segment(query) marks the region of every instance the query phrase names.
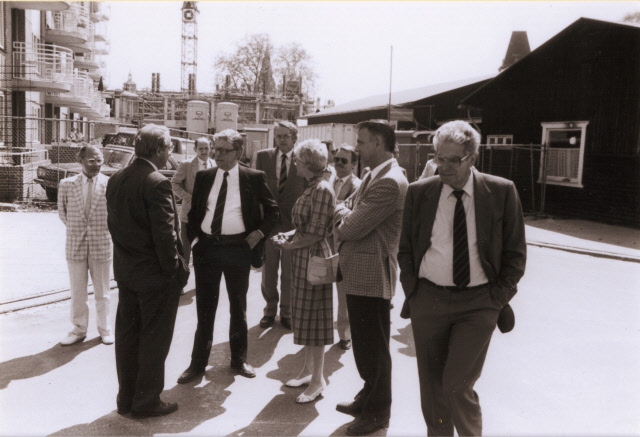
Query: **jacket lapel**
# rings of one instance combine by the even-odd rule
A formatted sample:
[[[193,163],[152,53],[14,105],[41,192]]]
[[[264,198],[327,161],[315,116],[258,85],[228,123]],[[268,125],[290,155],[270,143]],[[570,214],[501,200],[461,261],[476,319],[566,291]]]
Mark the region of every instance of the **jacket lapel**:
[[[474,200],[475,210],[476,232],[478,248],[481,260],[483,264],[488,264],[489,255],[488,254],[489,249],[488,244],[491,235],[492,223],[493,200],[491,196],[491,192],[485,181],[484,176],[474,168],[473,170],[474,180]]]
[[[248,173],[245,168],[239,166],[239,185],[241,200],[241,208],[245,225],[247,222],[247,220],[250,214],[249,209],[250,204],[251,200],[251,188]]]
[[[98,205],[97,199],[98,199],[105,195],[106,189],[106,177],[100,173],[96,176],[95,181],[94,192],[92,196],[92,203],[90,207],[89,219],[90,219]]]
[[[425,190],[420,204],[418,221],[419,225],[418,235],[419,247],[419,256],[415,263],[416,269],[419,269],[422,260],[430,245],[431,236],[443,184],[439,178],[434,183],[425,185]]]
[[[86,222],[87,219],[84,213],[84,202],[82,188],[82,180],[83,182],[82,174],[79,174],[76,180],[73,185],[73,194],[75,201],[78,206],[80,211],[80,214]]]

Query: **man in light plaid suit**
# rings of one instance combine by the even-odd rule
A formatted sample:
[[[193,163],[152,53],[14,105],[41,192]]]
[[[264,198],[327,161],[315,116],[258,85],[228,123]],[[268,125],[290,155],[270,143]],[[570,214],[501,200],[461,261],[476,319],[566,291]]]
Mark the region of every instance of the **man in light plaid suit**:
[[[358,191],[345,202],[336,207],[334,233],[339,243],[339,292],[346,293],[354,356],[358,371],[364,382],[364,387],[356,396],[353,402],[337,404],[338,411],[355,416],[359,419],[346,429],[348,435],[366,435],[388,426],[391,404],[391,358],[389,349],[390,331],[390,300],[393,295],[397,278],[397,257],[405,196],[408,188],[407,180],[393,155],[396,145],[394,129],[384,121],[373,120],[357,124],[358,134],[357,149],[364,164],[373,168],[364,178]]]
[[[105,193],[108,177],[99,172],[104,161],[101,150],[96,146],[83,146],[78,154],[78,160],[82,165],[82,173],[62,180],[58,192],[58,207],[59,217],[67,227],[66,244],[66,255],[70,279],[71,305],[71,321],[74,326],[71,332],[60,343],[65,346],[80,342],[86,338],[89,314],[87,285],[88,287],[88,271],[93,282],[96,305],[98,330],[104,344],[114,344],[114,338],[109,317],[109,280],[111,260],[111,241],[107,223],[107,213]]]

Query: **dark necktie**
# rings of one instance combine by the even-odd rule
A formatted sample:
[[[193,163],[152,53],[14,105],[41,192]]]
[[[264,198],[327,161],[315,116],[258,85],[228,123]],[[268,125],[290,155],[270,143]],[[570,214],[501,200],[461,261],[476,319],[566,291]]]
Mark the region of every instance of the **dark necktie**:
[[[228,172],[224,172],[224,178],[221,186],[219,191],[213,218],[212,222],[211,229],[212,236],[216,237],[221,235],[221,231],[224,209],[226,200],[227,190],[227,178],[229,174]]]
[[[463,288],[469,284],[470,280],[470,270],[469,253],[466,220],[466,216],[462,200],[463,190],[455,190],[453,193],[457,199],[455,207],[453,235],[453,280],[456,286]]]
[[[281,196],[284,190],[285,185],[287,178],[287,171],[286,164],[287,156],[286,154],[282,154],[281,162],[281,166],[278,186],[278,190],[279,196]]]

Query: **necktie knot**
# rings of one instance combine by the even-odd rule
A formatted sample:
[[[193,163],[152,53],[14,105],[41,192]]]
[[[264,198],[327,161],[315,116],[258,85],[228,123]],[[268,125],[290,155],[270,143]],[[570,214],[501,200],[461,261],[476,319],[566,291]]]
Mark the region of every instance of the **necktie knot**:
[[[223,175],[224,178],[227,178],[229,175],[229,173],[225,171]]]
[[[453,193],[457,200],[461,200],[464,193],[465,193],[464,190],[454,190]]]

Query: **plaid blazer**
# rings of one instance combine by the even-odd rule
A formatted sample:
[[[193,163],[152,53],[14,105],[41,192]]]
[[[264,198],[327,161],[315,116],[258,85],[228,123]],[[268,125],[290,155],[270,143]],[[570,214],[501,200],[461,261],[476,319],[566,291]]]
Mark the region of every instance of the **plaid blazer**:
[[[107,223],[106,195],[105,195],[108,177],[100,173],[96,177],[89,218],[85,218],[82,188],[82,173],[60,181],[58,192],[58,209],[59,217],[66,226],[66,260],[73,262],[82,262],[89,258],[99,261],[108,261],[112,258],[111,241]]]
[[[348,294],[389,299],[394,295],[397,278],[397,257],[401,228],[404,203],[408,186],[408,182],[396,160],[389,163],[371,180],[364,187],[364,181],[357,192],[346,202],[337,206],[334,219],[338,225],[333,231],[340,242],[339,251],[339,266],[343,280],[337,283],[338,290]]]

